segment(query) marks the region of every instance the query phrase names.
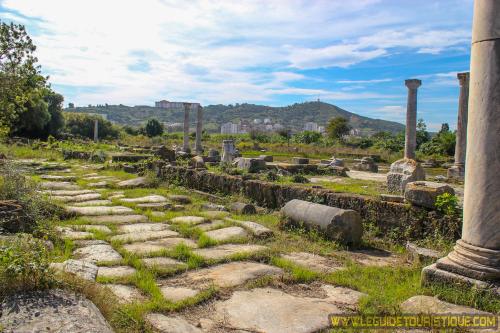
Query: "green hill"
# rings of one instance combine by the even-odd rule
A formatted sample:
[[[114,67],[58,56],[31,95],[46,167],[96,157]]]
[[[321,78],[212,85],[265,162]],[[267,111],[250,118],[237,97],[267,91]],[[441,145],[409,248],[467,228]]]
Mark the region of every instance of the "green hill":
[[[278,123],[293,130],[302,130],[305,122],[315,122],[324,127],[330,118],[340,116],[347,118],[352,127],[360,130],[362,134],[366,135],[381,131],[387,131],[393,133],[404,131],[404,125],[395,122],[369,118],[349,112],[331,104],[320,102],[304,102],[282,107],[273,107],[253,104],[217,105],[211,105],[204,107],[205,129],[212,133],[219,130],[221,124],[228,122],[246,121],[251,122],[256,118],[260,119],[269,118],[274,123]],[[137,126],[144,123],[151,118],[155,118],[162,122],[175,123],[183,123],[183,111],[170,111],[154,107],[146,106],[105,105],[107,106],[94,106],[66,109],[67,112],[81,112],[105,114],[109,120],[124,125]],[[194,125],[195,115],[191,115],[191,120]]]

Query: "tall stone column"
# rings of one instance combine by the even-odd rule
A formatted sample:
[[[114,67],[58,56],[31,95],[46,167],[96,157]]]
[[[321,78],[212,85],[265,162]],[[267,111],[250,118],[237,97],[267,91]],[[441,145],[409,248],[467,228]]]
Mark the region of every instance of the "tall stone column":
[[[190,152],[189,135],[189,116],[191,105],[191,103],[183,103],[184,105],[184,124],[183,147],[183,151],[186,152]]]
[[[203,151],[202,144],[202,140],[203,120],[203,109],[200,104],[199,106],[198,104],[197,114],[197,118],[196,135],[195,149],[196,153],[201,154]]]
[[[98,119],[95,119],[94,122],[94,142],[98,142]]]
[[[448,169],[448,178],[460,180],[464,179],[465,170],[466,142],[468,111],[469,87],[469,71],[464,73],[458,73],[457,76],[459,81],[460,87],[458,114],[456,137],[455,156],[454,165]]]
[[[499,175],[500,165],[500,0],[475,0],[472,37],[469,108],[467,136],[467,154],[465,172],[465,186],[462,237],[448,256],[439,260],[436,264],[423,269],[423,283],[439,280],[464,282],[482,287],[495,287],[499,294],[500,280],[500,179]]]
[[[417,113],[417,88],[421,85],[421,81],[417,79],[411,79],[405,80],[405,84],[408,88],[407,105],[406,123],[405,140],[405,147],[404,158],[409,159],[415,159],[416,143],[416,135]]]

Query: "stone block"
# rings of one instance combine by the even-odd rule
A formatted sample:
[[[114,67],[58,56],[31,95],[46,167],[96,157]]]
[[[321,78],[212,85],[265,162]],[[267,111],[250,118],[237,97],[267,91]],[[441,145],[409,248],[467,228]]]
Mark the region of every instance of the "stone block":
[[[292,160],[292,164],[309,164],[309,160],[308,158],[298,157],[293,157]]]
[[[406,247],[411,260],[416,261],[422,263],[426,263],[433,262],[437,260],[443,256],[442,254],[437,251],[417,246],[416,244],[409,242],[407,242]]]
[[[239,158],[238,161],[237,167],[246,171],[250,173],[255,173],[265,169],[266,167],[266,163],[263,159],[251,158]]]
[[[304,223],[307,227],[318,229],[322,232],[330,239],[343,243],[352,244],[356,244],[360,242],[363,232],[363,228],[360,215],[355,210],[346,210],[296,199],[288,202],[282,209],[282,213],[294,223]]]
[[[354,164],[352,168],[355,170],[359,171],[374,172],[378,172],[378,167],[375,163],[371,157],[363,157],[359,162],[359,163]]]
[[[387,176],[387,187],[390,192],[399,193],[404,193],[405,187],[407,183],[416,181],[425,180],[425,174],[423,168],[415,160],[409,159],[401,159],[391,164],[390,170]]]
[[[230,207],[230,210],[235,213],[243,215],[250,214],[256,214],[256,209],[254,205],[250,204],[243,203],[239,202],[235,202],[237,203],[233,203]]]
[[[417,181],[406,184],[404,196],[405,196],[405,200],[409,202],[413,205],[424,207],[431,209],[435,209],[435,203],[438,196],[447,193],[454,195],[455,193],[453,189],[448,185],[440,183],[424,181]]]

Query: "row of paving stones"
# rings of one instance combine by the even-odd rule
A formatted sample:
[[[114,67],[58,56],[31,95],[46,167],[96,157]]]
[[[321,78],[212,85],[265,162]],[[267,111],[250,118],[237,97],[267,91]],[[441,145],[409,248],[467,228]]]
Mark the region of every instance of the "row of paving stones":
[[[67,210],[84,218],[87,224],[60,226],[59,230],[63,236],[73,240],[76,248],[73,253],[74,258],[63,263],[53,264],[54,268],[73,273],[90,280],[100,279],[122,279],[136,275],[136,268],[122,264],[123,258],[119,250],[138,256],[145,267],[155,269],[172,269],[181,272],[171,277],[158,279],[157,283],[165,299],[174,302],[186,300],[213,286],[234,291],[226,297],[175,315],[156,313],[147,314],[145,320],[155,331],[162,332],[313,332],[329,327],[328,315],[354,311],[362,294],[357,291],[316,282],[308,285],[285,286],[281,289],[267,287],[248,290],[237,290],[245,283],[266,276],[280,276],[285,273],[281,268],[253,261],[233,261],[217,264],[218,261],[227,260],[236,255],[249,255],[265,251],[268,247],[250,242],[253,238],[266,238],[274,236],[271,230],[255,222],[235,220],[225,216],[220,207],[208,204],[200,216],[180,216],[164,222],[151,222],[146,215],[138,214],[133,208],[112,204],[117,201],[140,208],[159,210],[156,215],[161,217],[163,209],[174,209],[175,205],[191,203],[189,197],[181,196],[166,197],[153,194],[138,198],[127,198],[124,191],[113,191],[105,199],[95,184],[87,183],[92,189],[84,189],[74,183],[78,177],[70,174],[60,175],[41,175],[43,192],[66,204]],[[344,268],[339,261],[307,252],[295,252],[281,255],[288,261],[320,273],[330,273]],[[173,249],[181,243],[192,249],[193,253],[216,265],[195,270],[188,270],[187,264],[172,258],[156,255]],[[352,259],[364,265],[398,265],[402,259],[387,252],[369,253],[359,252],[346,254]],[[132,284],[104,283],[123,303],[147,301],[148,297]],[[424,296],[417,296],[402,304],[407,312],[419,312],[431,304],[438,314],[440,310],[456,310],[455,306]],[[222,244],[209,247],[199,248],[197,243],[173,230],[178,225],[200,228],[209,239]],[[93,173],[80,178],[89,181],[110,182],[119,188],[141,187],[146,186],[145,179],[140,177],[123,181]],[[105,240],[93,239],[95,231],[109,236]]]

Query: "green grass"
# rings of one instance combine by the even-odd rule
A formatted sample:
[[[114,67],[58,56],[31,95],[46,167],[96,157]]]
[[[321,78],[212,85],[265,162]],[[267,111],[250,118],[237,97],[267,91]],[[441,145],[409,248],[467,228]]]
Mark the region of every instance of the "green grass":
[[[297,265],[286,259],[277,257],[273,257],[271,260],[272,264],[278,267],[282,268],[290,274],[293,282],[302,283],[309,283],[319,278],[320,274],[319,274],[304,267]]]

